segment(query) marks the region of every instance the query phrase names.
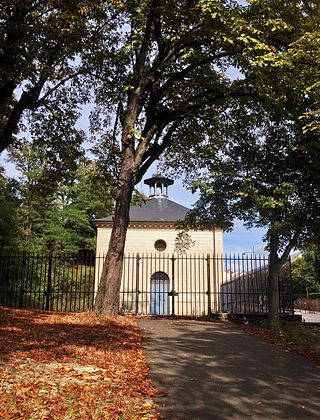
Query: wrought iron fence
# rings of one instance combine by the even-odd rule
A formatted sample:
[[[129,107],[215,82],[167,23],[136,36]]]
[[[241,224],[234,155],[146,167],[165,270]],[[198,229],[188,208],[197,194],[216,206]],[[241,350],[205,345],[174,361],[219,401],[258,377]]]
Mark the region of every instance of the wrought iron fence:
[[[267,256],[263,255],[261,256],[254,255],[250,256],[239,256],[225,257],[224,264],[226,268],[226,274],[220,286],[221,294],[221,310],[233,313],[268,313],[268,276],[269,260]],[[280,313],[286,313],[293,314],[293,295],[291,271],[291,263],[289,259],[281,269],[279,275],[279,291]]]
[[[95,259],[93,253],[82,253],[71,256],[37,255],[24,254],[18,255],[0,255],[0,305],[8,307],[49,310],[58,311],[86,311],[92,309],[94,297],[94,279]]]
[[[171,315],[206,316],[216,312],[223,311],[234,313],[268,313],[268,274],[269,260],[267,255],[225,256],[199,255],[173,255],[153,254],[143,255],[125,255],[121,291],[120,311],[128,313],[150,315]],[[281,313],[293,314],[292,285],[290,260],[280,271],[279,286],[280,309]],[[104,256],[98,256],[99,267],[96,271],[96,283],[98,283],[103,265]]]
[[[269,261],[267,256],[223,256],[201,255],[165,255],[160,253],[144,255],[125,255],[121,288],[120,312],[141,315],[173,315],[206,316],[219,311],[225,311],[233,313],[266,313],[268,309],[268,267]],[[85,311],[92,310],[105,259],[104,255],[95,256],[91,253],[82,253],[74,256],[32,255],[25,254],[12,256],[0,255],[0,305],[8,307],[63,311]],[[293,313],[292,286],[290,261],[282,269],[279,284],[279,294],[282,313]]]

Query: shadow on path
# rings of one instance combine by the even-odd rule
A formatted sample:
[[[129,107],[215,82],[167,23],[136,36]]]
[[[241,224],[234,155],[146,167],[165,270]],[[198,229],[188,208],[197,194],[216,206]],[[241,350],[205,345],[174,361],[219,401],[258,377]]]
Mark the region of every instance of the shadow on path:
[[[244,418],[269,419],[320,419],[320,370],[315,368],[311,362],[304,358],[278,348],[274,345],[261,341],[242,332],[236,326],[228,324],[185,320],[159,319],[140,319],[139,324],[144,334],[146,352],[153,384],[163,391],[168,392],[168,396],[158,400],[160,414],[166,419],[240,419]]]

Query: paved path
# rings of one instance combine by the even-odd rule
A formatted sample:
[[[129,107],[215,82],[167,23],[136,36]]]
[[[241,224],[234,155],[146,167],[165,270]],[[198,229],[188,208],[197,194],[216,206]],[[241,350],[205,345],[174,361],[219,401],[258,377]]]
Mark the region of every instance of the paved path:
[[[320,312],[312,311],[299,310],[295,310],[295,314],[301,315],[302,317],[303,322],[310,323],[320,323]]]
[[[169,393],[167,397],[158,398],[159,410],[164,419],[244,419],[248,418],[259,419],[320,419],[320,369],[315,368],[308,360],[247,335],[234,325],[185,320],[157,319],[141,319],[139,323],[146,336],[146,351],[152,380],[155,386]]]

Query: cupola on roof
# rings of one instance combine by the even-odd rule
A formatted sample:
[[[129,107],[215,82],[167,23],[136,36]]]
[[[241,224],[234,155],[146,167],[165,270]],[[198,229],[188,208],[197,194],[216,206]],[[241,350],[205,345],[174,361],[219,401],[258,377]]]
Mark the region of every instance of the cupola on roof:
[[[150,190],[149,200],[144,204],[130,207],[129,217],[131,222],[171,222],[175,223],[184,220],[189,209],[173,201],[168,199],[168,187],[174,183],[174,181],[159,174],[155,174],[150,178],[145,180],[144,183],[149,186]],[[105,223],[112,223],[112,216],[107,216],[109,217],[94,220],[94,224]]]
[[[174,181],[171,179],[165,177],[160,174],[155,174],[150,178],[145,180],[144,183],[149,186],[149,198],[158,197],[168,197],[168,186],[173,185]]]

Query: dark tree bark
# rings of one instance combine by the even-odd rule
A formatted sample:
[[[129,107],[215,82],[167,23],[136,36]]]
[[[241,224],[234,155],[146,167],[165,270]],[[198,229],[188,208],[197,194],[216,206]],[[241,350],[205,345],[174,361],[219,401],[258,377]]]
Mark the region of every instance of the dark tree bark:
[[[129,211],[131,198],[135,183],[135,175],[132,169],[132,162],[124,161],[124,163],[119,178],[117,195],[116,200],[116,208],[112,231],[107,254],[105,260],[99,284],[98,292],[95,303],[95,312],[101,315],[117,315],[119,311],[120,290],[123,266],[123,260],[126,235],[129,222]]]
[[[14,135],[17,130],[18,125],[24,111],[33,107],[34,107],[37,100],[38,99],[45,80],[40,83],[42,84],[37,85],[29,91],[23,93],[19,101],[15,105],[12,110],[8,119],[0,136],[0,153],[10,146],[14,141]]]
[[[280,270],[284,264],[288,261],[291,251],[297,246],[299,238],[307,220],[311,204],[310,198],[306,201],[306,205],[301,210],[298,226],[281,255],[279,257],[280,249],[280,241],[279,234],[274,232],[272,224],[269,231],[269,252],[270,252],[268,280],[268,304],[269,312],[268,323],[271,329],[278,330],[280,326],[280,309],[279,290]]]
[[[142,156],[141,157],[135,147],[135,138],[133,132],[137,119],[141,105],[142,91],[142,84],[141,79],[137,81],[137,86],[129,99],[123,123],[122,144],[123,145],[121,166],[118,178],[115,214],[113,224],[110,241],[101,276],[99,281],[99,285],[94,308],[95,312],[101,315],[118,315],[119,309],[120,291],[123,267],[123,262],[125,243],[127,230],[129,223],[129,216],[130,202],[136,181],[137,171],[140,165]],[[144,143],[148,144],[148,139],[146,138]],[[147,144],[142,147],[147,147]]]
[[[279,240],[277,235],[271,232],[269,244],[270,250],[269,270],[268,277],[268,299],[269,317],[268,322],[272,330],[277,330],[279,327],[280,317],[279,310],[280,312],[279,291],[279,270],[281,266],[280,260],[278,256]]]

